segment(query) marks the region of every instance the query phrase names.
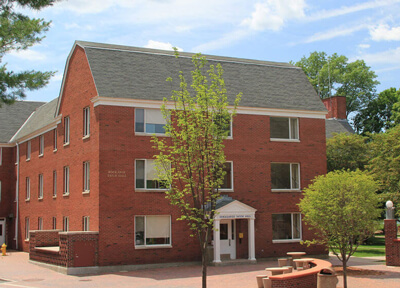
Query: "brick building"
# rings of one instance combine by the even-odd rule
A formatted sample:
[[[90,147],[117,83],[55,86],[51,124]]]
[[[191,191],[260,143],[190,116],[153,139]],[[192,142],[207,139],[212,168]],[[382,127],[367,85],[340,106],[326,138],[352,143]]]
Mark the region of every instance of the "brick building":
[[[176,75],[180,69],[189,74],[192,54],[182,53],[177,61],[172,52],[77,41],[68,57],[59,97],[48,103],[20,102],[0,108],[0,179],[1,183],[0,222],[3,239],[10,247],[29,251],[31,230],[98,231],[95,266],[195,261],[200,259],[195,238],[190,238],[186,222],[174,220],[179,216],[177,209],[171,206],[154,179],[151,137],[154,133],[162,133],[163,120],[159,109],[162,99],[170,95],[171,87],[164,79]],[[231,136],[226,141],[227,175],[216,219],[212,254],[215,262],[227,259],[250,259],[281,256],[288,251],[305,251],[310,254],[322,254],[327,252],[320,246],[303,247],[299,241],[314,237],[301,220],[297,205],[303,190],[315,176],[326,173],[326,109],[301,69],[288,64],[213,56],[206,56],[210,64],[221,63],[225,71],[224,77],[230,99],[239,92],[243,92],[243,97],[231,127]],[[330,125],[333,132],[336,125]]]

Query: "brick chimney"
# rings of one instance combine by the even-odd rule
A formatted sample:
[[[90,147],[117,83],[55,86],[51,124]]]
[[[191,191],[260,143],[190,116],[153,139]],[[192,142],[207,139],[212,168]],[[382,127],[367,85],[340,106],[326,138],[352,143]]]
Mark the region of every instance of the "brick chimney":
[[[346,112],[346,97],[344,96],[335,96],[330,98],[322,99],[323,103],[327,109],[328,110],[328,114],[326,116],[327,119],[333,118],[340,119],[347,119]]]

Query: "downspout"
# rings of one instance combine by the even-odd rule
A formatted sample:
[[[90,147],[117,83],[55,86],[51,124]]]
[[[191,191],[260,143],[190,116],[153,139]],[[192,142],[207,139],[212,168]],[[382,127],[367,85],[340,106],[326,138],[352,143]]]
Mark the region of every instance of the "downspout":
[[[19,157],[19,144],[17,141],[17,150],[16,154],[17,160],[17,170],[16,193],[16,207],[15,226],[15,236],[16,250],[18,250],[18,232],[19,214],[19,176],[20,172]]]

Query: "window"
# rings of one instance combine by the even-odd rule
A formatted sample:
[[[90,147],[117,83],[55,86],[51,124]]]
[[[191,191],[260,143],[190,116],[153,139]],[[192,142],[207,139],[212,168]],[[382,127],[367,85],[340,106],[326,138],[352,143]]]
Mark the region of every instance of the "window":
[[[90,134],[90,109],[89,107],[85,107],[83,111],[83,135],[84,137],[88,137]]]
[[[224,136],[231,137],[232,137],[232,119],[231,115],[216,115],[214,118],[214,122],[217,126],[221,127],[222,131],[224,132]]]
[[[30,178],[28,177],[26,177],[26,200],[29,200],[30,198]]]
[[[38,219],[38,230],[43,230],[43,219],[44,218],[40,217]]]
[[[1,197],[2,199],[1,195],[2,197],[1,193],[2,191],[2,185],[1,184],[2,184],[0,180],[0,201],[1,203]]]
[[[287,214],[272,214],[273,236],[273,240],[301,240],[301,213],[289,213]]]
[[[2,164],[2,147],[0,147],[0,167]]]
[[[69,195],[69,166],[65,166],[64,169],[64,189],[63,194],[65,195]]]
[[[220,188],[221,189],[232,190],[233,188],[233,162],[227,162],[225,163],[224,164],[223,170],[226,174],[224,176],[223,183]]]
[[[156,180],[157,178],[157,172],[155,166],[154,160],[146,159],[144,160],[136,160],[136,188],[139,189],[166,189],[166,186],[160,181]]]
[[[54,170],[53,173],[53,197],[56,197],[57,195],[57,171]]]
[[[70,119],[69,117],[65,117],[64,120],[64,144],[69,144],[70,140]]]
[[[135,247],[146,246],[154,246],[171,245],[171,225],[170,216],[135,216]]]
[[[44,152],[44,135],[40,135],[39,138],[39,156],[43,156]]]
[[[56,217],[52,217],[52,229],[55,230],[56,230],[57,224]]]
[[[56,151],[57,149],[57,129],[54,129],[54,135],[53,142],[54,140],[53,147],[53,151]]]
[[[84,186],[83,189],[84,192],[90,192],[90,161],[89,163],[88,161],[83,163],[83,182],[84,182],[83,185]]]
[[[28,141],[27,144],[26,159],[27,161],[30,160],[31,156],[31,141]]]
[[[63,230],[64,232],[68,232],[69,230],[69,217],[65,217],[67,216],[63,217]]]
[[[271,163],[271,185],[273,190],[300,190],[300,177],[299,164],[295,163]]]
[[[270,117],[270,138],[273,139],[299,140],[298,127],[298,118],[294,118],[274,117]]]
[[[151,109],[135,109],[135,132],[153,133],[160,134],[164,134],[165,132],[164,125],[165,127],[166,122],[162,114],[161,110]]]
[[[39,174],[39,179],[38,183],[39,181],[38,190],[38,197],[39,199],[43,199],[43,174]]]
[[[30,236],[30,232],[29,234],[30,228],[30,224],[29,217],[26,217],[25,220],[25,240],[29,240]]]
[[[89,216],[83,216],[83,231],[90,231],[89,228],[90,230],[89,225]]]

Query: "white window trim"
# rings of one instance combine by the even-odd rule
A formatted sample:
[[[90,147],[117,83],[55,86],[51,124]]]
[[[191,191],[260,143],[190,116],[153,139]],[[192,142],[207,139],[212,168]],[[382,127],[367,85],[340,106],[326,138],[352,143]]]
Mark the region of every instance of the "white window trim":
[[[30,232],[29,234],[30,228],[30,221],[29,217],[26,217],[25,220],[25,241],[29,241],[30,237]]]
[[[57,222],[56,217],[52,217],[52,229],[55,230],[56,230],[57,224]]]
[[[289,138],[270,138],[270,141],[279,142],[300,142],[300,138],[299,123],[299,118],[297,117],[282,117],[270,116],[270,119],[273,118],[284,118],[288,119],[289,125]],[[297,130],[298,138],[291,138],[292,125],[290,120],[292,119],[297,119],[296,123],[297,127],[296,126]],[[271,125],[271,121],[270,120],[270,125]],[[270,129],[271,131],[271,128]]]
[[[65,146],[69,145],[70,141],[70,120],[69,116],[65,117],[64,118],[64,146]]]
[[[135,112],[134,127],[135,135],[142,136],[156,135],[159,136],[166,136],[166,134],[164,133],[152,133],[146,132],[146,110],[159,110],[162,115],[162,111],[159,109],[143,108],[137,107],[135,108]],[[140,109],[144,110],[144,132],[136,132],[136,109]]]
[[[293,215],[295,214],[299,214],[300,216],[300,234],[300,238],[290,239],[280,239],[272,240],[272,243],[294,243],[301,242],[303,237],[302,232],[302,218],[301,213],[295,212],[291,213],[272,213],[277,215],[282,214],[290,214],[291,216],[291,221],[292,235],[294,235],[293,220]]]
[[[227,161],[224,163],[230,163],[231,165],[231,180],[232,188],[219,188],[219,191],[224,192],[233,192],[234,190],[234,172],[233,161]]]
[[[88,216],[83,216],[83,231],[90,231],[90,217]]]
[[[43,157],[44,153],[44,135],[39,135],[39,153],[38,157]]]
[[[68,232],[69,230],[69,218],[68,216],[64,216],[63,219],[63,230],[64,232]]]
[[[147,181],[146,174],[147,161],[150,160],[154,160],[152,159],[135,159],[135,175],[134,179],[135,183],[135,191],[138,192],[150,192],[148,191],[155,192],[164,192],[168,190],[169,189],[163,188],[137,188],[136,185],[137,164],[137,161],[142,160],[146,161],[145,162],[144,170],[144,185],[146,186]]]
[[[43,230],[43,218],[42,217],[38,217],[38,230]]]
[[[44,183],[43,174],[39,174],[38,180],[39,180],[39,186],[38,189],[39,187],[38,191],[39,189],[38,193],[39,191],[38,196],[38,200],[42,200],[43,199],[43,195]]]
[[[55,169],[53,172],[53,198],[56,198],[57,196],[57,172]]]
[[[70,178],[70,171],[69,166],[64,166],[63,171],[63,183],[64,181],[63,190],[63,196],[68,196],[70,192],[69,182]]]
[[[135,249],[147,249],[168,248],[172,248],[172,226],[171,215],[135,215],[134,218],[134,241]],[[146,218],[147,216],[151,216],[164,217],[168,216],[170,220],[170,238],[170,244],[147,245],[146,244]],[[144,217],[144,245],[136,245],[136,217]]]
[[[53,134],[54,132],[53,139],[54,143],[53,144],[53,152],[56,152],[57,150],[57,128],[55,128]]]
[[[289,164],[290,168],[290,182],[291,188],[293,185],[292,180],[293,182],[292,173],[292,166],[293,164],[297,164],[298,166],[298,174],[299,188],[281,189],[272,189],[271,187],[271,192],[301,192],[301,182],[300,163],[292,162],[271,162],[271,164]],[[271,170],[272,170],[272,166],[271,165]],[[271,172],[272,175],[272,171]]]
[[[26,159],[26,161],[30,161],[31,155],[31,142],[30,139],[27,143]]]
[[[2,162],[3,150],[2,149],[4,148],[0,147],[0,166],[2,166]]]
[[[26,195],[25,200],[28,201],[30,200],[30,178],[28,177],[26,177],[26,190],[25,188]]]
[[[90,193],[90,161],[87,161],[83,162],[83,173],[84,185],[82,194],[83,193]]]
[[[83,139],[86,139],[90,137],[90,107],[88,106],[83,109]]]

